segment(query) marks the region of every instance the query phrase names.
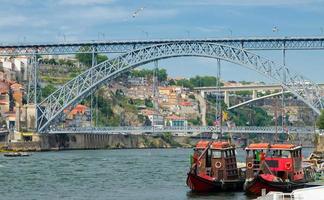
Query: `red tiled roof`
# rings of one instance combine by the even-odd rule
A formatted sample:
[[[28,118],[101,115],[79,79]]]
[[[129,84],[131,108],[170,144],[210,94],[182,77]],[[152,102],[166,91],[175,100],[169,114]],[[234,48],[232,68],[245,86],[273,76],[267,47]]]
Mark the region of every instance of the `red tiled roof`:
[[[79,113],[82,114],[86,113],[85,112],[88,108],[88,107],[84,105],[79,104],[74,108],[73,108],[69,114],[71,115],[75,115]],[[63,111],[66,113],[69,111],[67,109]]]
[[[170,115],[172,116],[167,116],[166,119],[173,120],[186,120],[186,118],[175,115]]]
[[[12,90],[18,90],[22,89],[22,85],[17,83],[15,83],[10,86]]]
[[[192,106],[192,103],[190,102],[180,102],[179,105],[182,106]]]

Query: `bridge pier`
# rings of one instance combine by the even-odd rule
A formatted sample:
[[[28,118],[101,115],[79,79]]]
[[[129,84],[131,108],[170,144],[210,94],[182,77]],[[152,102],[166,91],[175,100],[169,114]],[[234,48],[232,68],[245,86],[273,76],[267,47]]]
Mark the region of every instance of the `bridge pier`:
[[[257,90],[253,90],[252,95],[252,99],[256,99],[257,97]]]
[[[228,106],[226,107],[230,107],[229,94],[229,92],[228,91],[224,91],[224,103]]]
[[[200,92],[200,94],[204,99],[205,97],[205,93],[202,89]]]

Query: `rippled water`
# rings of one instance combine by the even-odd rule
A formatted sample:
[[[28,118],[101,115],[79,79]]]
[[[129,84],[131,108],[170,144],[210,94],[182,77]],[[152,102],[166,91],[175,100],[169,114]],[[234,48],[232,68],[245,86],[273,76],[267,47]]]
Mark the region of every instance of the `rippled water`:
[[[129,149],[127,150],[90,150],[70,151],[48,152],[34,153],[29,157],[21,157],[11,158],[0,155],[0,199],[21,199],[25,200],[34,199],[144,199],[170,199],[249,199],[242,193],[219,193],[207,195],[200,195],[191,193],[185,183],[187,170],[189,166],[189,155],[192,149]],[[243,152],[239,151],[239,161],[244,159]]]

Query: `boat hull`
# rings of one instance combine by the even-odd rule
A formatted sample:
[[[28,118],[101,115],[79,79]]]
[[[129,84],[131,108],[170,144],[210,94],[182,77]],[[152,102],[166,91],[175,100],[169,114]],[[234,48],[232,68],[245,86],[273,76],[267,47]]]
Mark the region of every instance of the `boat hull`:
[[[303,182],[272,182],[264,179],[260,176],[258,175],[251,181],[246,181],[244,184],[244,189],[247,194],[260,195],[261,195],[262,189],[265,189],[267,193],[271,191],[290,192],[291,192],[296,189],[305,187],[305,183]]]
[[[186,182],[188,187],[194,192],[219,192],[229,190],[242,190],[244,182],[243,180],[224,181],[212,180],[192,173],[188,173],[187,180]]]

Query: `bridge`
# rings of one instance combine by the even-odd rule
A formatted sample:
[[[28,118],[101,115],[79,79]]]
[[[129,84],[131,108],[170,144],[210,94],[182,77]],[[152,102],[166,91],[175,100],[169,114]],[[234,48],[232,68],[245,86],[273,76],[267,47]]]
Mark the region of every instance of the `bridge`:
[[[49,134],[104,134],[144,134],[142,133],[159,134],[169,132],[175,134],[184,133],[184,136],[196,136],[203,132],[218,133],[222,132],[225,133],[235,133],[248,134],[252,133],[263,134],[290,133],[297,134],[313,134],[319,131],[313,127],[286,127],[286,128],[271,126],[267,127],[253,126],[245,126],[229,127],[225,126],[221,127],[217,126],[190,126],[168,127],[169,126],[159,127],[149,126],[139,127],[124,126],[120,127],[86,127],[64,128],[57,128],[50,130]]]
[[[271,84],[267,85],[248,85],[230,86],[221,86],[220,89],[221,92],[230,92],[249,91],[267,91],[282,90],[282,86],[279,84]],[[219,91],[217,87],[194,87],[193,89],[196,91],[201,91],[210,93]],[[316,85],[320,86],[318,87],[324,88],[324,83],[321,83]]]
[[[194,90],[198,92],[200,92],[201,96],[205,97],[206,93],[210,93],[221,92],[224,94],[224,101],[227,106],[229,109],[233,109],[259,100],[271,97],[280,95],[282,94],[283,86],[279,84],[271,84],[267,85],[248,85],[228,86],[221,86],[219,90],[217,87],[195,87]],[[230,92],[239,92],[241,91],[252,91],[252,99],[247,101],[236,105],[230,106]],[[258,91],[282,91],[271,94],[259,97],[258,96]],[[324,85],[322,82],[321,84],[317,84],[322,90],[322,92],[324,92]],[[322,93],[321,94],[323,97],[324,93]]]
[[[4,56],[31,55],[32,56],[36,54],[41,55],[57,55],[83,53],[123,53],[132,51],[149,46],[160,44],[193,43],[216,43],[228,46],[250,50],[324,50],[324,37],[310,36],[312,37],[257,37],[235,38],[215,38],[193,39],[171,39],[149,40],[131,40],[109,41],[100,41],[78,42],[50,43],[28,44],[27,43],[15,44],[0,44],[0,55]]]
[[[189,56],[200,57],[207,57],[234,63],[255,71],[275,82],[301,100],[318,114],[323,107],[324,101],[323,102],[322,89],[318,85],[302,75],[296,73],[285,66],[285,50],[324,50],[324,37],[275,37],[269,38],[265,37],[255,38],[233,38],[211,39],[165,40],[127,41],[99,41],[79,43],[37,44],[0,45],[0,56],[11,56],[24,55],[31,56],[32,68],[29,72],[31,79],[28,88],[28,103],[35,105],[36,111],[35,131],[41,133],[56,133],[50,130],[59,122],[62,117],[64,109],[75,105],[84,98],[90,95],[102,85],[112,80],[124,72],[148,63],[168,58]],[[39,66],[38,67],[37,55],[74,54],[77,53],[92,53],[93,57],[93,66],[68,82],[41,102],[37,102],[37,89],[39,85],[37,74]],[[251,52],[249,50],[282,50],[284,63],[280,64]],[[107,61],[97,64],[94,58],[96,53],[117,53],[117,56]]]

